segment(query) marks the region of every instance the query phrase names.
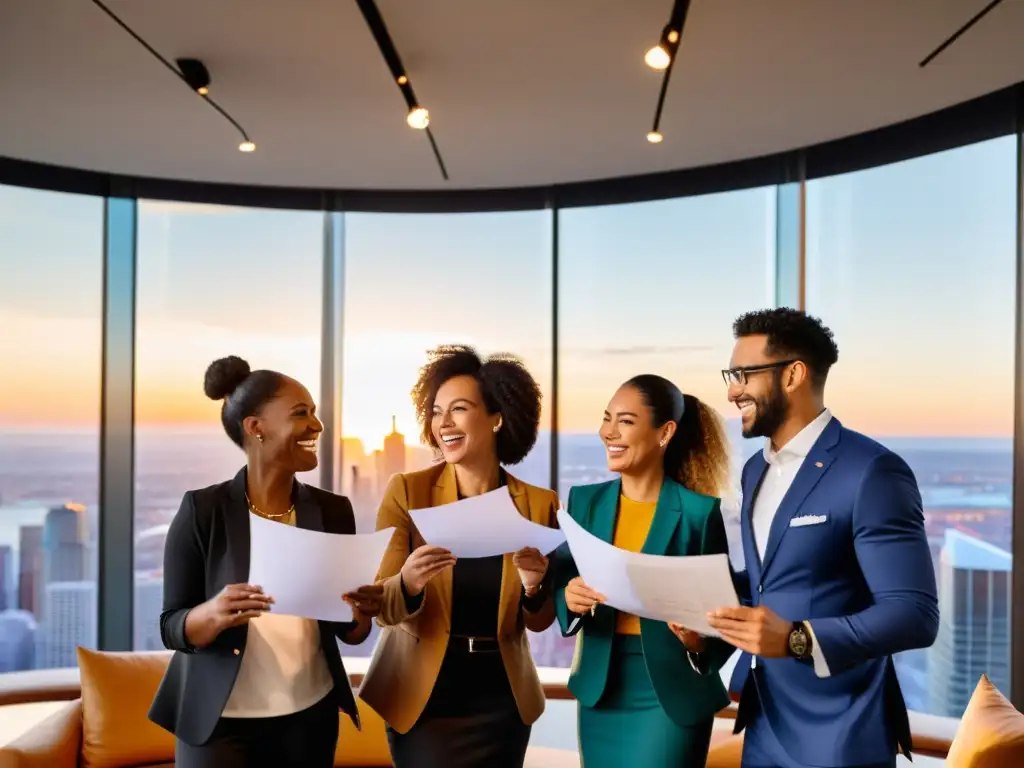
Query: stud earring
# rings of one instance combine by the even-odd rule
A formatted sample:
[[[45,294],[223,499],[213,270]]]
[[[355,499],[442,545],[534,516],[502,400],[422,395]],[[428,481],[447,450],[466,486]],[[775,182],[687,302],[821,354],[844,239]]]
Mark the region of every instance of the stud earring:
[[[501,425],[499,424],[493,428],[493,432],[495,433],[499,432],[500,428]]]
[[[257,434],[256,436],[257,440],[261,443],[263,442],[264,438],[262,434]]]
[[[665,448],[666,443],[665,441],[661,441],[659,444],[659,445],[661,448]]]

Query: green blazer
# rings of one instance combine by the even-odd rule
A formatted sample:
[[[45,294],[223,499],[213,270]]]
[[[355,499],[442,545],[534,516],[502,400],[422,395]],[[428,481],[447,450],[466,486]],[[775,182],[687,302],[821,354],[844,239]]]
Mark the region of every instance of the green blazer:
[[[705,722],[730,703],[719,673],[720,668],[736,649],[718,638],[708,638],[706,650],[692,659],[684,646],[664,622],[640,618],[641,638],[646,666],[660,704],[672,720],[683,728]],[[692,492],[673,480],[666,479],[660,492],[652,524],[641,551],[648,554],[677,556],[728,553],[728,544],[719,499]],[[579,616],[568,611],[565,600],[565,586],[579,574],[566,544],[555,553],[555,605],[557,617],[564,637],[578,633],[576,651],[568,687],[582,706],[595,707],[606,688],[616,623],[616,610],[600,604],[593,615]],[[589,532],[609,543],[613,542],[622,482],[617,479],[605,483],[575,487],[570,490],[568,513]]]

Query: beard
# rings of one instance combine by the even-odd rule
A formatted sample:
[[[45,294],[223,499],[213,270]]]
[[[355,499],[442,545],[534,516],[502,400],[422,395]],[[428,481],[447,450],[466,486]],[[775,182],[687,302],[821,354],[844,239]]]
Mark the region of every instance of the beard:
[[[768,395],[761,398],[754,398],[755,412],[755,417],[748,428],[744,428],[742,433],[744,438],[769,437],[777,432],[784,423],[788,417],[790,404],[776,381]]]

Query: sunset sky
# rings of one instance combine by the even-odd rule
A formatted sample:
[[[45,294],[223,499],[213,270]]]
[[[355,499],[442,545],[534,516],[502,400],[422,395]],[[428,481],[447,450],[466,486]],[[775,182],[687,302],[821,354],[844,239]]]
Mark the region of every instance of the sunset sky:
[[[807,304],[835,330],[841,357],[829,381],[828,402],[846,424],[876,435],[1008,436],[1012,433],[1013,381],[1015,147],[1012,137],[898,165],[808,184]],[[737,313],[770,304],[774,232],[774,188],[615,207],[567,210],[561,213],[560,270],[561,430],[596,431],[606,401],[621,381],[639,372],[658,372],[715,405],[727,410],[719,369],[727,365],[732,344],[730,325]],[[511,351],[523,356],[547,395],[551,390],[551,215],[544,211],[500,214],[346,216],[344,431],[377,448],[396,414],[400,432],[416,435],[408,393],[427,349],[445,341],[477,344],[482,351]],[[318,213],[144,202],[140,205],[137,322],[137,412],[140,425],[215,425],[217,408],[202,395],[202,373],[212,359],[229,353],[293,375],[319,394],[322,218]],[[99,415],[102,200],[0,186],[0,361],[0,428],[94,427]]]

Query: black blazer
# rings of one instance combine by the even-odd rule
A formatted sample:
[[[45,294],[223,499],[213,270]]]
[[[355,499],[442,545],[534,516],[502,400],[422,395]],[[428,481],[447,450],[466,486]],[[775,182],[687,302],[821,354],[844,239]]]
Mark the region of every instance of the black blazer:
[[[150,719],[188,744],[201,746],[208,740],[231,693],[246,647],[248,624],[227,629],[207,648],[191,649],[185,640],[185,619],[188,611],[218,594],[227,584],[248,582],[250,559],[249,511],[245,496],[246,472],[245,467],[231,481],[186,493],[167,534],[164,557],[164,594],[159,633],[166,648],[175,651],[148,714]],[[339,534],[355,534],[355,522],[349,499],[296,481],[294,497],[297,527]],[[335,685],[334,692],[339,707],[360,727],[358,712],[336,640],[354,628],[355,624],[319,621],[321,644]]]

